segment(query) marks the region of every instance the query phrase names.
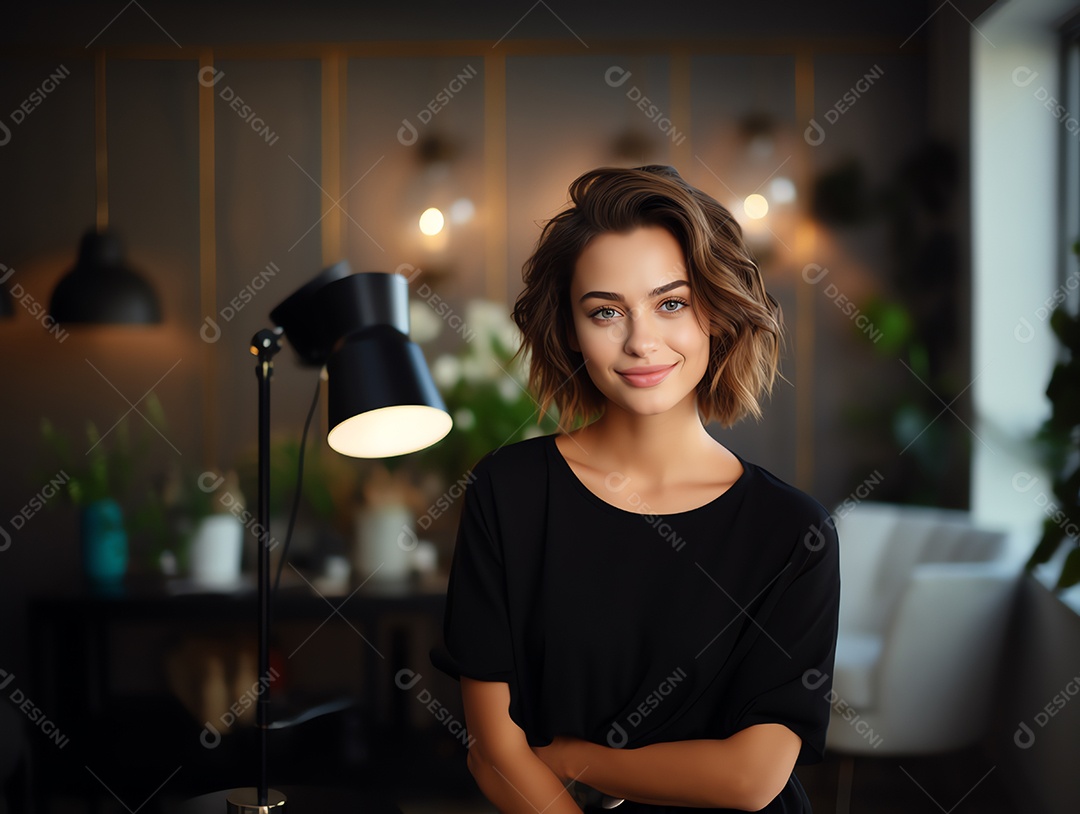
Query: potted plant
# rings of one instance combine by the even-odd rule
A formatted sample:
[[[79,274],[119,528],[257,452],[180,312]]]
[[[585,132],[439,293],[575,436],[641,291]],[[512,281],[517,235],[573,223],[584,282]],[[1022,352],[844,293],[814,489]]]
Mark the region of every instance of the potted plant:
[[[174,469],[174,475],[165,493],[165,507],[172,519],[173,538],[178,542],[181,559],[180,565],[197,585],[213,588],[235,588],[241,580],[244,530],[245,503],[235,470],[222,475],[209,471],[177,477]]]
[[[59,462],[60,469],[66,476],[66,493],[71,502],[79,511],[80,540],[84,573],[96,582],[113,582],[122,578],[128,569],[129,543],[122,505],[130,496],[136,464],[145,454],[146,437],[143,433],[133,442],[125,417],[103,436],[92,421],[86,424],[86,453],[77,455],[73,450],[73,442],[47,418],[41,419],[41,435]],[[156,425],[161,426],[164,422],[160,404],[152,393],[146,400],[146,411]]]
[[[528,358],[525,354],[510,362],[521,342],[520,333],[504,305],[484,300],[472,300],[466,304],[464,322],[468,329],[466,344],[456,353],[445,353],[437,357],[432,365],[432,374],[454,422],[451,432],[441,441],[416,455],[415,459],[421,466],[433,466],[442,476],[444,489],[468,476],[468,468],[482,456],[493,449],[534,436],[549,434],[557,430],[557,411],[537,418],[538,405],[528,390]]]
[[[1080,583],[1080,550],[1074,524],[1080,517],[1080,314],[1069,313],[1063,298],[1050,316],[1050,325],[1062,345],[1063,355],[1054,368],[1046,392],[1051,404],[1051,414],[1039,430],[1036,440],[1047,468],[1053,475],[1052,492],[1059,505],[1047,509],[1041,538],[1026,565],[1029,571],[1051,560],[1063,545],[1071,545],[1072,549],[1065,558],[1055,586],[1057,592]],[[1080,240],[1073,244],[1073,253],[1080,255]]]

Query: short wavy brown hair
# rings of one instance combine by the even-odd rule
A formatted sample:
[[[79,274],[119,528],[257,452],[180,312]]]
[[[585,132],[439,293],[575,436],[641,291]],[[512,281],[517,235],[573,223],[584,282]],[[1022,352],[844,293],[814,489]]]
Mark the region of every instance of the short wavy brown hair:
[[[625,233],[642,226],[662,226],[681,244],[689,273],[692,308],[711,339],[709,364],[697,392],[698,409],[705,425],[714,419],[729,427],[748,414],[761,419],[760,397],[770,392],[778,371],[783,328],[780,305],[765,289],[761,273],[744,242],[741,228],[727,209],[712,197],[687,183],[672,166],[650,165],[632,169],[603,167],[584,173],[569,186],[570,206],[546,222],[534,250],[523,267],[524,288],[515,301],[512,317],[522,333],[522,343],[515,355],[529,355],[529,384],[540,404],[540,415],[546,414],[553,400],[559,409],[559,424],[566,429],[602,414],[607,400],[585,371],[581,352],[571,350],[567,339],[573,327],[569,290],[576,262],[591,239],[606,232]]]

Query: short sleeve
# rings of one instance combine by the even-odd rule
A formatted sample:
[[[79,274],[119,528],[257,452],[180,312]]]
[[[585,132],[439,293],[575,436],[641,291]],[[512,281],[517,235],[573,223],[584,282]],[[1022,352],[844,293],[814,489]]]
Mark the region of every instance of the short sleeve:
[[[785,725],[803,740],[796,763],[814,763],[822,760],[830,714],[830,699],[838,624],[840,582],[839,577],[839,549],[834,524],[823,508],[821,518],[801,534],[791,561],[800,570],[786,585],[767,618],[761,623],[754,643],[740,667],[734,684],[731,709],[735,717],[729,728],[733,732],[761,723],[779,723]]]
[[[510,682],[513,672],[513,657],[507,600],[505,572],[500,541],[493,532],[494,509],[492,484],[485,457],[473,469],[475,479],[466,486],[448,583],[443,630],[444,642],[431,650],[430,657],[436,667],[458,680],[462,675],[480,680]]]

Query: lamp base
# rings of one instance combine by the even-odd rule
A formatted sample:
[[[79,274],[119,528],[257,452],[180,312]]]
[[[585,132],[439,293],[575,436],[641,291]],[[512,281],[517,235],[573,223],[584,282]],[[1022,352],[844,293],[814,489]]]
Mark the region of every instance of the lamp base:
[[[230,792],[226,800],[227,807],[226,814],[283,814],[286,810],[286,796],[273,788],[268,790],[266,804],[259,804],[258,799],[258,789],[252,787],[236,789]]]

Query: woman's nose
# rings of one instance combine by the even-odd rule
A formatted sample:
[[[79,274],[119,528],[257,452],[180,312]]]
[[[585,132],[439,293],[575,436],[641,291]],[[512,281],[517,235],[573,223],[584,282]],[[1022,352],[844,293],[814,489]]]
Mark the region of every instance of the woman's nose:
[[[644,357],[655,351],[658,344],[655,328],[651,320],[651,315],[643,309],[635,309],[629,319],[623,321],[625,335],[624,349],[630,354]]]

